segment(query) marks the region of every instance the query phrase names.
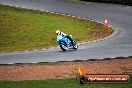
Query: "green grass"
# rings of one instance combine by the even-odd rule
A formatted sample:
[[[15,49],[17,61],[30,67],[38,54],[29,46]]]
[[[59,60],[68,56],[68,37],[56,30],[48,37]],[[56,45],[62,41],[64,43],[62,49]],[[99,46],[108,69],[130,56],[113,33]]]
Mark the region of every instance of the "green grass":
[[[75,78],[68,78],[66,79],[55,79],[39,80],[23,81],[0,81],[0,88],[131,88],[132,86],[132,81],[131,83],[121,84],[116,83],[114,84],[110,84],[106,83],[102,84],[94,84],[96,83],[92,84],[88,84],[80,85],[76,82]]]
[[[56,41],[56,37],[55,32],[58,28],[59,29],[69,35],[70,34],[72,34],[74,39],[77,41],[81,41],[92,40],[99,38],[104,37],[110,34],[111,34],[112,30],[108,29],[104,29],[101,24],[98,24],[94,22],[88,21],[86,21],[70,17],[63,16],[59,15],[56,15],[44,12],[39,11],[29,10],[18,8],[11,7],[2,5],[0,5],[0,52],[7,51],[24,50],[38,48],[46,47],[55,46],[58,44],[54,41]],[[92,33],[95,33],[99,35],[97,36]],[[101,34],[98,33],[103,33]]]

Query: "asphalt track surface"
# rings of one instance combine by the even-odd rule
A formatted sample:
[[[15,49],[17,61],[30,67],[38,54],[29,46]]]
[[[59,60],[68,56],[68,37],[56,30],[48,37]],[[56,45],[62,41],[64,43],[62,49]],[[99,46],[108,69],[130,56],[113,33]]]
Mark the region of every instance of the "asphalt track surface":
[[[30,8],[34,9],[50,11],[64,13],[77,16],[89,18],[103,22],[104,19],[102,18],[106,17],[108,18],[109,24],[113,25],[114,27],[118,28],[118,34],[108,39],[101,41],[79,45],[79,49],[76,51],[72,51],[62,52],[60,48],[47,49],[35,51],[12,52],[8,53],[0,53],[0,64],[19,63],[25,63],[42,62],[46,62],[65,61],[81,60],[94,59],[99,59],[116,57],[125,56],[132,56],[132,7],[130,6],[115,5],[109,4],[89,3],[76,3],[68,2],[64,0],[0,0],[1,5],[2,4],[5,4],[22,7]]]

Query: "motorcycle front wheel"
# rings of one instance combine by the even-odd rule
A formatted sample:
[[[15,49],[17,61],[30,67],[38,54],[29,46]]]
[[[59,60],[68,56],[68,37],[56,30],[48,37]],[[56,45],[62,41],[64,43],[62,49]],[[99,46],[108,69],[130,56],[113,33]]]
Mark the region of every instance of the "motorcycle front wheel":
[[[77,50],[78,46],[74,40],[73,42],[73,49],[76,50]]]

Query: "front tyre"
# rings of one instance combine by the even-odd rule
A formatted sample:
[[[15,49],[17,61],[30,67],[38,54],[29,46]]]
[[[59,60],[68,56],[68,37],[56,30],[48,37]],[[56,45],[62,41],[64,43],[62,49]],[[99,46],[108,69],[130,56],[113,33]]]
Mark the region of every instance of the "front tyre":
[[[74,40],[73,42],[73,49],[76,50],[77,50],[78,46]]]
[[[64,51],[67,51],[68,49],[65,42],[63,42],[60,44],[60,48]]]

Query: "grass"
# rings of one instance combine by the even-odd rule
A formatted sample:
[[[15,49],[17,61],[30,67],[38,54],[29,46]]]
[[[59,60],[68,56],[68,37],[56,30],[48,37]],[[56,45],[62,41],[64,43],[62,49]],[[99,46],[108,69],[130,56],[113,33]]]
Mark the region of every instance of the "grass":
[[[87,41],[96,39],[104,37],[111,34],[112,32],[111,28],[106,28],[108,29],[103,28],[101,24],[98,24],[94,22],[81,20],[82,19],[77,19],[75,18],[58,15],[48,13],[39,11],[29,10],[18,8],[1,5],[0,6],[0,52],[7,51],[12,51],[28,50],[37,48],[38,49],[44,47],[56,46],[57,45],[56,40],[55,30],[59,29],[69,35],[70,34],[72,34],[74,39],[77,41]]]
[[[69,78],[65,79],[55,79],[39,80],[23,81],[0,81],[0,88],[131,88],[132,86],[132,82],[124,84],[117,84],[119,83],[111,84],[106,83],[102,84],[94,84],[96,83],[92,84],[88,84],[80,85],[76,82],[75,78]]]

